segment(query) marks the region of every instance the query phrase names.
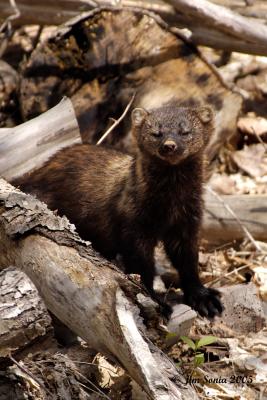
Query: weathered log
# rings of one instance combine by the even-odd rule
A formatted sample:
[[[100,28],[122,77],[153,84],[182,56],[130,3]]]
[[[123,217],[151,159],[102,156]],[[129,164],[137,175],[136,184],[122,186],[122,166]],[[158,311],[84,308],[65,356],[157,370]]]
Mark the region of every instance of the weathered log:
[[[11,267],[0,272],[0,295],[1,299],[0,310],[1,314],[0,333],[0,357],[6,356],[12,352],[23,348],[37,338],[41,338],[51,333],[52,330],[51,319],[47,310],[36,289],[28,277],[21,271],[13,267]]]
[[[48,0],[45,5],[40,2],[33,2],[30,0],[17,0],[16,2],[21,14],[19,18],[13,21],[14,26],[18,26],[28,24],[39,24],[43,25],[52,24],[59,25],[83,11],[88,11],[96,7],[104,7],[114,5],[114,1],[110,0],[59,0],[55,2]],[[257,19],[267,19],[267,6],[265,0],[255,0],[249,7],[244,0],[210,0],[210,2],[229,8],[243,15]],[[163,0],[120,0],[120,6],[127,7],[138,8],[157,13],[169,21],[175,21],[176,17],[176,13],[174,8]],[[8,17],[13,11],[8,1],[0,0],[0,15],[4,18]]]
[[[265,0],[209,0],[214,3],[226,7],[227,7],[241,14],[242,15],[259,19],[267,20],[267,5]]]
[[[226,195],[220,196],[222,201],[210,193],[206,193],[205,202],[205,211],[202,232],[202,236],[211,244],[219,244],[227,242],[231,242],[237,240],[242,240],[245,236],[244,232],[235,218],[230,214],[225,205],[228,205],[240,221],[243,226],[251,233],[254,239],[266,241],[267,237],[267,195]]]
[[[0,268],[15,265],[26,273],[35,285],[50,311],[74,332],[90,344],[95,350],[115,357],[152,399],[179,399],[198,398],[190,386],[184,386],[182,377],[172,362],[149,341],[145,325],[141,322],[136,301],[136,294],[142,289],[131,281],[112,264],[94,252],[89,243],[82,241],[65,218],[59,218],[42,203],[30,196],[20,192],[3,180],[0,181]]]
[[[207,0],[199,0],[196,2],[193,0],[165,0],[172,5],[180,12],[194,19],[195,26],[205,22],[205,26],[214,28],[220,32],[231,34],[232,36],[246,41],[251,44],[256,43],[267,46],[267,28],[264,24],[258,23],[254,23],[246,18],[222,6],[214,4]]]
[[[30,0],[17,0],[16,2],[21,13],[20,17],[13,22],[14,26],[20,26],[26,24],[38,24],[42,25],[53,24],[58,25],[64,23],[69,19],[76,16],[78,14],[83,11],[88,11],[93,9],[96,7],[101,7],[114,6],[114,1],[110,0],[99,0],[95,1],[81,0],[59,0],[56,2],[48,0],[45,5],[40,2],[33,2]],[[151,1],[147,0],[121,0],[119,5],[125,7],[139,8],[142,10],[155,12],[170,19],[175,18],[175,9],[162,1],[155,0]],[[12,13],[12,9],[9,3],[4,0],[0,0],[0,16],[7,17]]]
[[[192,34],[191,38],[195,44],[199,44],[229,51],[235,51],[253,54],[266,55],[266,43],[262,44],[257,41],[252,45],[242,37],[239,41],[231,34],[209,28],[206,28],[206,24],[197,23],[185,13],[176,10],[171,5],[159,0],[158,1],[138,0],[120,0],[119,6],[124,7],[157,13],[169,24],[181,28],[186,27],[191,30]],[[56,2],[49,0],[44,7],[39,1],[33,3],[29,0],[17,0],[18,7],[21,13],[20,17],[12,22],[16,26],[26,24],[38,24],[42,25],[53,24],[57,25],[63,23],[72,18],[82,11],[92,10],[96,7],[103,7],[114,6],[113,0],[99,0],[93,1],[74,0],[70,1],[66,0],[60,0]],[[246,7],[244,0],[234,2],[214,0],[211,3],[222,5],[251,18],[247,19],[247,23],[254,25],[259,23],[264,24],[264,21],[267,17],[267,8],[263,1],[258,1],[250,7]],[[12,11],[10,5],[4,0],[0,0],[0,15],[7,17]],[[263,21],[258,21],[260,17]]]
[[[238,39],[228,34],[220,32],[214,29],[210,28],[206,28],[204,24],[202,26],[194,25],[194,22],[192,20],[187,23],[188,28],[192,31],[192,36],[190,36],[190,40],[197,45],[202,45],[229,52],[238,52],[247,54],[267,56],[266,44],[256,43],[252,44],[240,39]]]
[[[71,101],[65,98],[56,106],[38,117],[16,127],[12,128],[0,128],[0,174],[8,180],[13,179],[29,171],[40,167],[44,162],[61,148],[77,143],[81,142],[78,124],[74,112]]]

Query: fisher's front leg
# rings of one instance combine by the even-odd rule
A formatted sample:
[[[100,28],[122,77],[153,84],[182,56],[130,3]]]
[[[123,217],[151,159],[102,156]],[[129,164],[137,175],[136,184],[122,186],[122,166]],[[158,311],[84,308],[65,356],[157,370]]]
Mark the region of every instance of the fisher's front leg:
[[[123,248],[122,255],[126,273],[130,273],[139,274],[143,283],[148,291],[151,297],[159,303],[162,313],[167,317],[170,315],[172,310],[170,306],[164,302],[158,294],[153,290],[153,285],[155,274],[154,252],[154,248],[156,243],[140,238],[138,240],[133,238],[125,243],[122,247]]]
[[[198,269],[198,227],[191,227],[191,229],[182,230],[181,226],[174,226],[166,235],[164,242],[165,249],[168,256],[173,265],[179,273],[182,287],[184,294],[185,303],[189,305],[194,309],[199,312],[200,315],[212,318],[216,315],[219,315],[224,310],[220,300],[220,295],[217,290],[205,287],[200,281]]]

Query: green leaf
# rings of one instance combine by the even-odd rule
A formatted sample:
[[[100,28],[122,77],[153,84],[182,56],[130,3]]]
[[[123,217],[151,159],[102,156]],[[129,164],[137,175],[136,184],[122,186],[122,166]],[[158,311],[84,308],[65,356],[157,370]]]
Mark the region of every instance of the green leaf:
[[[181,338],[183,341],[183,342],[187,344],[191,349],[196,350],[196,346],[194,342],[189,338],[186,336],[181,336]]]
[[[208,345],[213,343],[217,341],[218,339],[217,337],[213,336],[205,336],[201,338],[196,344],[196,349],[200,348],[200,347]]]
[[[194,358],[195,365],[198,366],[204,363],[205,359],[204,357],[204,353],[197,353]]]
[[[172,339],[177,337],[177,333],[172,332],[168,332],[165,339],[168,340]]]

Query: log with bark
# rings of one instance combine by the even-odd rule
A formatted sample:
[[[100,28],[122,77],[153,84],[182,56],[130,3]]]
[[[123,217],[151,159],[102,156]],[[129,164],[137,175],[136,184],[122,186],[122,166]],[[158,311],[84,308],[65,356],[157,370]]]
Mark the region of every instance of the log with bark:
[[[51,319],[48,312],[35,287],[30,280],[22,271],[18,270],[14,267],[10,267],[0,272],[0,294],[1,302],[0,309],[1,313],[0,334],[0,358],[7,356],[12,352],[22,349],[37,339],[43,338],[50,334],[52,330]]]
[[[197,398],[192,388],[183,384],[184,380],[175,366],[149,339],[149,333],[140,317],[137,296],[143,289],[128,278],[113,264],[109,262],[93,251],[90,243],[82,241],[67,220],[59,217],[47,209],[45,205],[29,195],[25,195],[4,181],[0,179],[0,265],[2,269],[14,264],[28,275],[37,288],[49,310],[61,321],[74,332],[90,344],[96,351],[113,356],[126,370],[133,379],[144,389],[151,399],[178,399]],[[158,341],[161,335],[158,329]]]

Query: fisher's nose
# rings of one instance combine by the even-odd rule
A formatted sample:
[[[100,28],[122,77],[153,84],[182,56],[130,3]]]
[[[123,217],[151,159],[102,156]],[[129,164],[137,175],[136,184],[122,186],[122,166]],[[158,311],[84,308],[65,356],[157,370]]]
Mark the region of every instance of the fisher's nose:
[[[163,144],[163,149],[164,153],[173,153],[177,150],[177,146],[176,142],[170,139],[167,139]]]

